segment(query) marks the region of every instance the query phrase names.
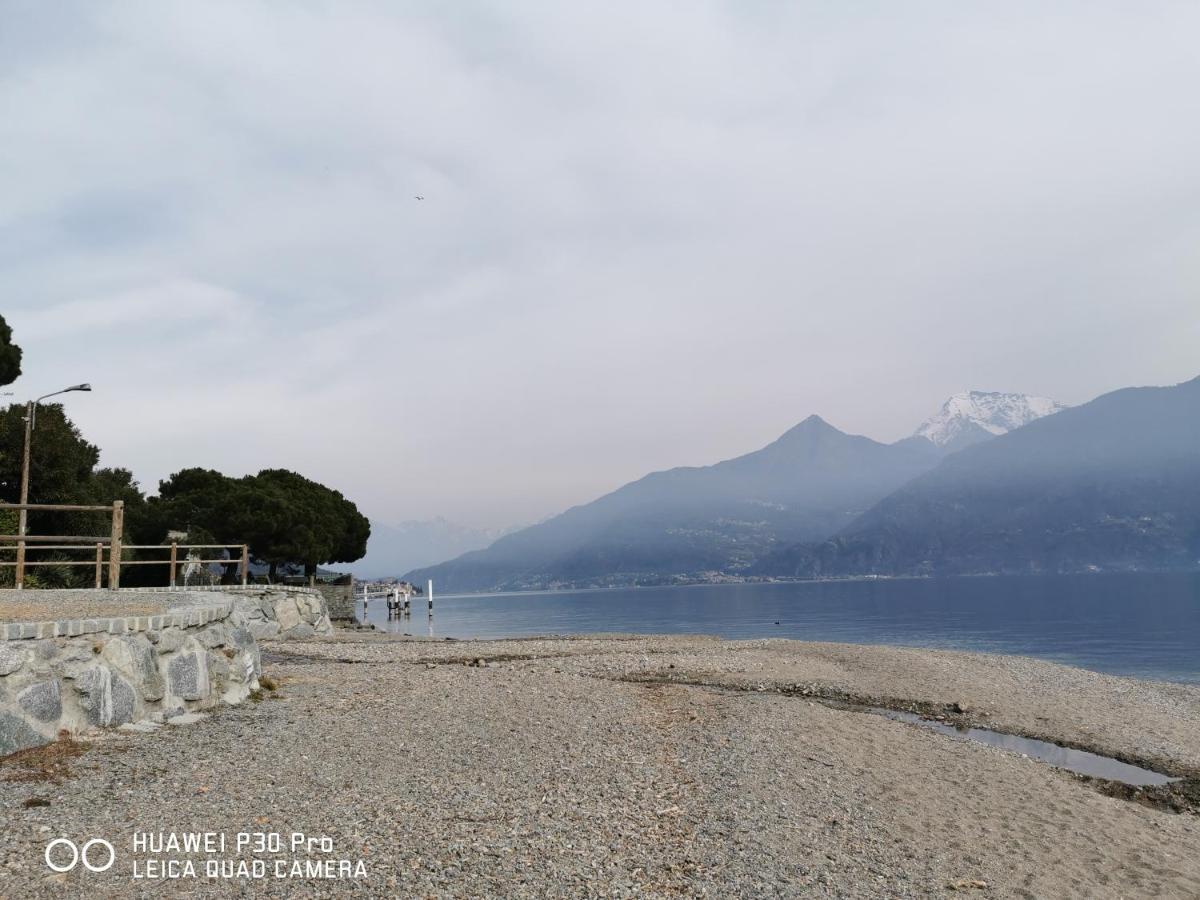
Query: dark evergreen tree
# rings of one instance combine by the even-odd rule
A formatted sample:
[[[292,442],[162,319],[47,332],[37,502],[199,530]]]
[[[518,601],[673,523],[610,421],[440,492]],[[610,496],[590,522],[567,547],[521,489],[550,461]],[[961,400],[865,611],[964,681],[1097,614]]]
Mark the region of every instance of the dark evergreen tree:
[[[99,448],[86,441],[66,416],[60,404],[49,404],[38,407],[32,439],[29,498],[31,503],[79,503],[89,495],[87,486],[99,457]],[[25,404],[14,404],[0,411],[0,496],[5,502],[16,503],[19,499],[25,432]]]
[[[21,367],[22,353],[21,348],[12,342],[12,332],[4,318],[0,315],[0,386],[11,384],[21,375]]]
[[[287,469],[269,469],[237,480],[212,470],[194,468],[178,471],[160,485],[159,496],[148,501],[147,526],[163,536],[169,528],[190,531],[202,529],[213,535],[218,543],[247,543],[256,562],[268,564],[271,579],[277,578],[280,567],[290,564],[303,564],[306,574],[314,574],[320,564],[328,562],[349,562],[364,556],[370,529],[369,521],[342,494]]]

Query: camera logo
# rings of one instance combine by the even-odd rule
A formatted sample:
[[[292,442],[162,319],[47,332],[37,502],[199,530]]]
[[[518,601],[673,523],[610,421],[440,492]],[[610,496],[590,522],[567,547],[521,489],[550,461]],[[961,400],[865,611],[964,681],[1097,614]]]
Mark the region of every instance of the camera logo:
[[[47,845],[44,855],[47,866],[56,873],[64,873],[74,870],[81,861],[86,870],[97,873],[107,871],[115,862],[115,849],[111,843],[101,838],[94,838],[88,841],[80,848],[72,841],[66,838],[57,838]],[[105,861],[105,851],[107,851],[107,860]]]

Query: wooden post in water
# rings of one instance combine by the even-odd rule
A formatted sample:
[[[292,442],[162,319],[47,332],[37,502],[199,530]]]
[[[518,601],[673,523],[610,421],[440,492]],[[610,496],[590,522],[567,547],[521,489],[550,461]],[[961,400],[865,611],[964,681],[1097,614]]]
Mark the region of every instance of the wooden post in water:
[[[433,614],[434,601],[433,588],[433,582],[431,579],[427,581],[427,591],[428,613],[431,617]]]
[[[112,513],[112,527],[110,543],[109,574],[109,590],[117,590],[120,585],[120,569],[122,553],[124,503],[120,499],[113,502]]]

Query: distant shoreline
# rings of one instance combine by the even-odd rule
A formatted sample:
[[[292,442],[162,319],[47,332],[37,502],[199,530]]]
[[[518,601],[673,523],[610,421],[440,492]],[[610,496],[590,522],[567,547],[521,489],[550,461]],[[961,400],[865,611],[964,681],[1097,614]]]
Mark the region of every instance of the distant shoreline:
[[[1028,579],[1039,578],[1120,577],[1128,576],[1200,574],[1199,567],[1191,569],[1124,570],[1034,573],[1030,572],[1014,573],[999,572],[920,575],[911,574],[895,575],[856,575],[801,578],[770,577],[739,580],[670,582],[664,583],[550,588],[518,590],[439,593],[434,581],[435,599],[464,599],[486,597],[529,596],[672,588],[704,588],[780,584],[805,584],[852,583],[880,581],[922,581],[1006,578]]]
[[[1117,675],[1190,684],[1200,684],[1200,573],[1116,573],[1093,577],[1067,575],[811,580],[740,584],[707,584],[441,594],[436,590],[433,617],[418,597],[408,618],[388,617],[382,600],[354,609],[356,617],[384,632],[492,639],[550,634],[583,635],[602,633],[707,634],[733,640],[781,638],[1013,654],[1048,660]]]

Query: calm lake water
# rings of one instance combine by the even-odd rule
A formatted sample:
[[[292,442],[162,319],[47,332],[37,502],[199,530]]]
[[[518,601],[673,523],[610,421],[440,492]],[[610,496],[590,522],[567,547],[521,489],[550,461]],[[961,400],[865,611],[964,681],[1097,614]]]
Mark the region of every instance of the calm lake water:
[[[406,621],[388,621],[384,601],[371,601],[365,620],[387,630],[424,635],[485,638],[605,632],[699,633],[739,639],[769,637],[959,649],[1032,656],[1103,672],[1145,678],[1200,683],[1200,574],[1045,576],[815,582],[784,584],[716,585],[436,597],[432,624],[427,616],[425,598],[414,598],[412,617]]]

